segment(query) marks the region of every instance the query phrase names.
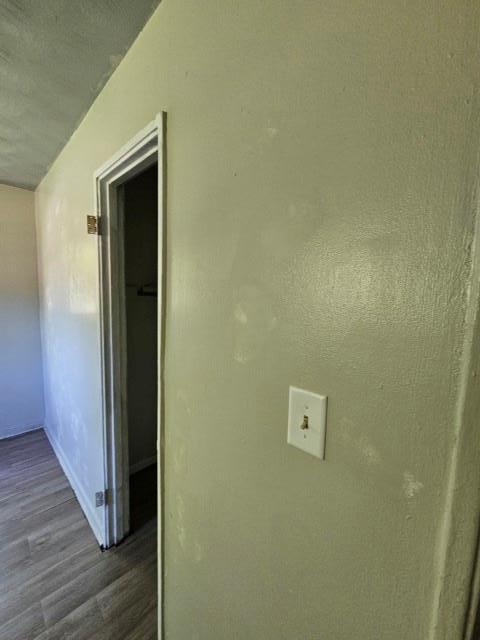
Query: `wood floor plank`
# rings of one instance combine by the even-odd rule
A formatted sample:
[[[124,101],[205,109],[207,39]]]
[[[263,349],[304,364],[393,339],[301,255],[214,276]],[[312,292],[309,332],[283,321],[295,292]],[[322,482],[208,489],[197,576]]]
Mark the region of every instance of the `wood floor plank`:
[[[19,492],[16,500],[14,495],[2,502],[0,506],[2,517],[12,519],[23,517],[48,509],[56,505],[69,500],[74,496],[72,489],[67,484],[63,482],[57,487],[51,487],[45,490],[45,493],[38,493],[34,491],[28,492]]]
[[[32,640],[45,630],[45,624],[40,604],[36,603],[30,607],[26,608],[22,613],[0,625],[0,640]]]
[[[77,575],[63,588],[42,599],[42,607],[47,625],[53,625],[65,616],[68,612],[81,606],[93,593],[97,594],[114,582],[137,564],[141,563],[148,555],[154,555],[155,541],[149,538],[140,544],[121,545],[116,549],[105,552],[95,566]],[[129,590],[130,595],[134,596],[134,590]]]
[[[48,628],[35,639],[36,640],[77,640],[109,640],[108,629],[106,626],[99,608],[95,597],[92,597],[81,606],[74,610],[54,625]]]
[[[151,508],[155,503],[155,487],[150,480],[153,474],[137,477],[131,487],[132,497],[139,490],[138,499],[132,502],[132,520],[138,529],[115,549],[102,553],[43,431],[37,431],[0,442],[0,640],[155,640],[157,636],[156,520]]]
[[[154,607],[144,615],[140,623],[122,640],[156,640],[157,636],[157,608]]]
[[[28,542],[25,538],[23,538],[16,540],[2,546],[0,550],[0,566],[4,574],[11,571],[15,571],[17,567],[30,558],[30,549]]]
[[[37,572],[29,579],[23,581],[19,584],[12,585],[10,589],[0,597],[0,620],[17,615],[26,607],[37,602],[67,585],[77,573],[81,573],[97,564],[102,553],[96,545],[89,546],[51,566]]]
[[[97,595],[97,600],[103,616],[108,625],[108,629],[117,629],[119,633],[129,633],[134,631],[138,624],[138,620],[142,620],[155,606],[157,595],[156,590],[151,590],[151,585],[156,583],[156,563],[154,559],[148,558],[124,574]]]
[[[65,522],[72,518],[78,519],[80,517],[77,500],[73,497],[69,500],[40,511],[27,514],[18,514],[18,517],[0,521],[0,540],[6,544],[11,541],[15,541],[21,536],[33,531],[40,531],[46,526],[50,526],[52,522]],[[2,512],[0,505],[0,515]]]

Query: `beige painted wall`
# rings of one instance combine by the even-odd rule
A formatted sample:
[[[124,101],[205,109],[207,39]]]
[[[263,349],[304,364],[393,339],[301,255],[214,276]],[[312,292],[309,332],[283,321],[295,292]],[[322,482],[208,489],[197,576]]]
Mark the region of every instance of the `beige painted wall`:
[[[478,33],[480,7],[466,0],[416,3],[349,1],[164,0],[37,190],[47,382],[47,423],[67,451],[75,447],[72,463],[92,499],[101,466],[101,415],[96,241],[85,233],[85,214],[93,208],[92,173],[162,109],[168,110],[168,163],[166,355],[166,637],[176,640],[321,640],[426,640],[430,633],[442,576],[448,472],[459,424],[458,399],[473,227],[478,135]],[[330,396],[325,463],[286,445],[287,397],[290,383]],[[468,575],[456,575],[447,616],[436,636],[458,640]]]
[[[37,270],[36,265],[36,242],[33,192],[0,184],[0,438],[9,437],[42,426],[44,416],[41,360]]]

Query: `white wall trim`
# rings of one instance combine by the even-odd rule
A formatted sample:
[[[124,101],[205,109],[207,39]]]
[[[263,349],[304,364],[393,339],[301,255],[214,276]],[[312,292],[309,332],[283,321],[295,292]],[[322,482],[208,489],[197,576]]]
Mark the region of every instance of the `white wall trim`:
[[[44,431],[61,466],[68,480],[97,540],[101,547],[103,544],[104,533],[103,526],[103,516],[100,523],[98,520],[97,515],[93,506],[93,499],[89,500],[87,495],[81,483],[70,464],[67,457],[58,441],[48,429],[44,426]]]
[[[129,474],[132,475],[144,469],[157,463],[157,455],[144,459],[134,464],[130,465]]]
[[[12,425],[0,428],[0,440],[8,439],[13,437],[43,429],[43,424],[36,422],[31,424]]]

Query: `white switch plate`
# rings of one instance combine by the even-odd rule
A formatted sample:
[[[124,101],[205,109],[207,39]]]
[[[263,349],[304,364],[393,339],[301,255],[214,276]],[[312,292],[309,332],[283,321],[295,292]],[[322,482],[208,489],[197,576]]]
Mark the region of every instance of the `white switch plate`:
[[[323,460],[325,456],[326,419],[327,409],[327,397],[291,386],[289,392],[288,443],[308,453]],[[302,428],[305,424],[309,424],[307,428]]]

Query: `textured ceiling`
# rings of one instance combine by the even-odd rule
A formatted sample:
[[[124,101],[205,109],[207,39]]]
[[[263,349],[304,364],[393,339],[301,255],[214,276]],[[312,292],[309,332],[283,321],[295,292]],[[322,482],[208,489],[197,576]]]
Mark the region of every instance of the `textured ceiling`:
[[[32,188],[37,185],[78,124],[103,86],[158,4],[158,0],[0,0],[0,183]]]

